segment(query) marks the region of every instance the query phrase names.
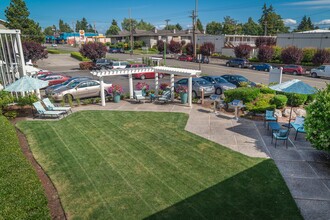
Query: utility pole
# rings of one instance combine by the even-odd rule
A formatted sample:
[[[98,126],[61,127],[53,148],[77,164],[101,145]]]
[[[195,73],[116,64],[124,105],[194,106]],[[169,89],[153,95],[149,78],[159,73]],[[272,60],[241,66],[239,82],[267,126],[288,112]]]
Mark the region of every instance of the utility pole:
[[[170,20],[171,19],[166,19],[165,22],[166,22],[165,31],[165,37],[166,37],[164,45],[164,64],[166,67],[166,56],[167,50],[166,46],[167,48],[168,39],[167,32],[166,32],[168,29],[168,23]]]
[[[131,9],[129,9],[129,13],[130,25],[130,56],[134,55],[133,54],[133,33],[132,24],[131,13]]]
[[[74,47],[76,47],[76,40],[75,31],[76,33],[75,28],[74,21],[72,21],[72,29],[74,33],[73,35],[74,39]]]
[[[267,20],[265,20],[264,25],[265,23],[264,30],[264,36],[267,36]]]
[[[194,46],[193,47],[194,51],[193,52],[195,60],[197,57],[197,47],[196,34],[197,24],[196,19],[198,15],[197,14],[197,10],[198,0],[195,0],[195,10],[192,11],[192,15],[190,17],[192,18],[192,22],[193,32],[192,42]]]

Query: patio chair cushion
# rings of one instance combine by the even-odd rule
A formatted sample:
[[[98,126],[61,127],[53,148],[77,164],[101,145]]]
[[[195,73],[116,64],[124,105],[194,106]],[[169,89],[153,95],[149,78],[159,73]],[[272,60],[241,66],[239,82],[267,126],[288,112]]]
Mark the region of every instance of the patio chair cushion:
[[[265,117],[268,118],[266,117],[273,118],[274,118],[274,111],[266,110],[266,111]]]
[[[294,124],[300,125],[304,125],[304,118],[302,117],[297,116],[294,122]]]
[[[285,130],[281,129],[283,130],[279,130],[278,135],[278,137],[286,137],[288,132],[288,130]]]

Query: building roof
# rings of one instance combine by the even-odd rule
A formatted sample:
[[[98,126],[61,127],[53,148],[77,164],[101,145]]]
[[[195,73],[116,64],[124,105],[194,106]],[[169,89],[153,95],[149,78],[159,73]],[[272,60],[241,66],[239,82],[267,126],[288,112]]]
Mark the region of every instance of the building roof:
[[[318,29],[314,30],[310,30],[308,31],[296,32],[299,33],[330,33],[330,30],[322,29]]]
[[[5,24],[8,22],[2,19],[0,19],[0,29],[9,29],[5,27]]]

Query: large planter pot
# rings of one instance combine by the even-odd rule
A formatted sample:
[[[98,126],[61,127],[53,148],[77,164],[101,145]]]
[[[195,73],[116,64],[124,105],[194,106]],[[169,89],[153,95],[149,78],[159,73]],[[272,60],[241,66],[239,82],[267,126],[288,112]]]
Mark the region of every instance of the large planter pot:
[[[115,103],[119,103],[120,101],[120,95],[118,94],[114,94],[113,99],[113,100]]]
[[[181,101],[182,104],[186,104],[188,100],[188,94],[186,93],[180,93],[180,97]]]

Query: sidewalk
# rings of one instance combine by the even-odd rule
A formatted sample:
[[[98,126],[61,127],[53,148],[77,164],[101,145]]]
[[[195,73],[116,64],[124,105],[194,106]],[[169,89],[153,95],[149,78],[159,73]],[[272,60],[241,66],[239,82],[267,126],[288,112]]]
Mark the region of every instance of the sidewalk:
[[[195,134],[220,144],[231,149],[252,157],[272,158],[275,162],[283,177],[302,214],[305,219],[330,219],[330,153],[317,150],[311,147],[310,143],[305,140],[304,134],[299,134],[296,142],[294,139],[295,132],[292,130],[288,144],[288,150],[282,142],[278,142],[277,149],[271,142],[271,133],[264,127],[263,122],[240,119],[237,121],[231,116],[221,113],[216,114],[211,110],[194,104],[192,108],[179,104],[163,104],[163,105],[151,103],[138,104],[122,101],[119,103],[106,103],[105,108],[98,105],[81,106],[73,109],[73,111],[90,110],[112,110],[137,111],[183,112],[190,115],[185,129]]]

